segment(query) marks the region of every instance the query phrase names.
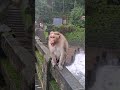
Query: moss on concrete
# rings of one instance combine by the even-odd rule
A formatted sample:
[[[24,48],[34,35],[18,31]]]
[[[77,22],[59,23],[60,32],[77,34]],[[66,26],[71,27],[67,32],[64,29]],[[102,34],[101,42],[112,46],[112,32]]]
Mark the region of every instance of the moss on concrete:
[[[20,90],[21,83],[21,79],[22,77],[15,69],[10,63],[9,60],[5,59],[3,60],[1,60],[1,64],[3,65],[4,69],[5,71],[6,69],[6,71],[9,76],[9,77],[14,83],[17,90]]]

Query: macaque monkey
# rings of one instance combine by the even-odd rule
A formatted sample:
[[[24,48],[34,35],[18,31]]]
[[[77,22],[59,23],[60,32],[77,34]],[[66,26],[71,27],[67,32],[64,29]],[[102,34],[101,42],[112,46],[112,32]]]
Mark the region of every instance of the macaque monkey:
[[[53,68],[57,63],[58,62],[58,66],[61,71],[63,68],[63,66],[65,62],[67,52],[68,48],[68,43],[66,39],[63,34],[59,33],[61,32],[54,31],[56,32],[51,31],[49,36],[48,45],[50,52],[51,58],[52,56],[52,61],[51,61]],[[59,62],[57,61],[59,60]]]

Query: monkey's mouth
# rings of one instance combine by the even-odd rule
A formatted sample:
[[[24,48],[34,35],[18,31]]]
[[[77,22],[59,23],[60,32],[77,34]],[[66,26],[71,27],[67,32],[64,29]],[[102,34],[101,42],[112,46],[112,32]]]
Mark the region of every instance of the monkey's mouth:
[[[54,43],[51,43],[51,46],[54,46]]]

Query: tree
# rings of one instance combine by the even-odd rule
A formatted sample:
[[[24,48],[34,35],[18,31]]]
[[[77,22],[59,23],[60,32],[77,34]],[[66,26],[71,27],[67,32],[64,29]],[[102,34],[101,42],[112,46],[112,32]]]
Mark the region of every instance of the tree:
[[[84,21],[79,18],[85,14],[85,11],[82,7],[78,6],[74,8],[73,8],[71,12],[70,13],[70,23],[72,23],[74,25],[80,26],[84,26]]]
[[[44,21],[42,22],[49,23],[50,23],[52,19],[52,17],[51,13],[52,15],[51,10],[52,7],[48,5],[46,0],[35,0],[35,7],[36,5],[35,10],[35,19],[36,21],[39,17],[40,18]]]
[[[40,18],[45,22],[43,23],[48,23],[48,24],[52,23],[52,19],[53,17],[57,17],[70,16],[71,18],[71,22],[74,23],[74,20],[77,20],[78,23],[78,17],[80,20],[81,12],[83,16],[84,8],[84,0],[50,0],[53,2],[49,4],[47,0],[35,0],[35,7],[36,5],[35,10],[35,19],[38,20],[36,19]],[[74,18],[74,14],[78,16],[76,16]]]

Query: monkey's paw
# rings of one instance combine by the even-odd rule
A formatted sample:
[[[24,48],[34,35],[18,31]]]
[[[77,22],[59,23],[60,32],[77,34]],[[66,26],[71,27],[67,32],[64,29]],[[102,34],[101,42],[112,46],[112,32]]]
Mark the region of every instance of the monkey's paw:
[[[62,70],[63,68],[63,66],[62,65],[58,65],[59,69]]]

